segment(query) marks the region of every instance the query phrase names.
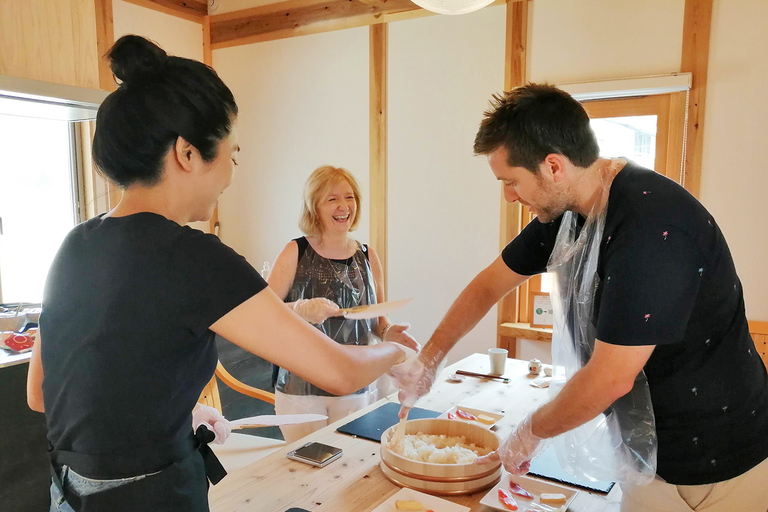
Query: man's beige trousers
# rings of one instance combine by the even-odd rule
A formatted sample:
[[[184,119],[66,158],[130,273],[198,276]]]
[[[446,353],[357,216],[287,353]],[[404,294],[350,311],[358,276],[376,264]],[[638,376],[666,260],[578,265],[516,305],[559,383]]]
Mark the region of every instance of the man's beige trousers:
[[[768,458],[751,470],[735,478],[714,484],[691,486],[678,486],[667,483],[657,477],[652,483],[646,486],[622,486],[623,498],[620,512],[768,512]]]

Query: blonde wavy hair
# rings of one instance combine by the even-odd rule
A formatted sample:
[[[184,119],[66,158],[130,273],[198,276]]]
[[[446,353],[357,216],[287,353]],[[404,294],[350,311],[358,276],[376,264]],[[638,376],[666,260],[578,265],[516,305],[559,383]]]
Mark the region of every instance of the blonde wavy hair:
[[[318,207],[320,203],[330,192],[333,187],[345,180],[349,183],[353,191],[357,208],[349,231],[356,230],[360,217],[359,213],[361,204],[361,194],[359,185],[353,175],[347,169],[325,165],[314,170],[307,180],[304,190],[304,199],[298,226],[305,235],[318,236],[322,234],[322,224],[318,212]]]

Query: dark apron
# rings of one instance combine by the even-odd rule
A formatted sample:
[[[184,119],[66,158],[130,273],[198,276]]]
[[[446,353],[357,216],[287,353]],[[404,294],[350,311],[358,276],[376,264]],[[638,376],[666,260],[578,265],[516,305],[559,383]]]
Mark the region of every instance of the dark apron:
[[[146,473],[146,469],[133,469],[140,466],[144,468],[153,466],[146,456],[137,457],[125,456],[95,456],[53,449],[49,452],[51,460],[51,471],[53,483],[65,498],[66,502],[77,512],[112,512],[145,511],[162,512],[171,511],[208,512],[208,480],[215,486],[227,473],[208,445],[214,438],[214,434],[202,425],[195,435],[173,445],[164,454],[152,458],[171,457],[164,459],[174,461],[156,473],[120,486],[84,496],[78,496],[61,483],[59,476],[62,465],[67,465],[84,476],[101,474],[107,468],[115,468],[114,474],[129,476]]]

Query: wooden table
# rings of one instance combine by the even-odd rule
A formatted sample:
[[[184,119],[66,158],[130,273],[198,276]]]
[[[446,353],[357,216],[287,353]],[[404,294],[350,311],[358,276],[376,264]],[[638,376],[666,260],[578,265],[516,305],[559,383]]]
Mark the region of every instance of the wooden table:
[[[336,428],[388,401],[396,401],[395,397],[390,397],[320,430],[256,462],[231,473],[209,492],[210,503],[212,512],[283,512],[292,507],[299,507],[314,512],[369,512],[401,488],[386,480],[379,467],[380,444],[335,432]],[[467,377],[460,383],[448,383],[444,377],[458,369],[487,373],[489,369],[488,355],[474,354],[444,369],[430,393],[417,403],[419,407],[443,412],[456,405],[481,409],[506,415],[495,428],[503,440],[531,410],[548,401],[547,390],[532,387],[526,361],[507,359],[505,376],[511,378],[507,385],[499,381]],[[317,441],[343,448],[343,457],[324,468],[317,468],[285,458],[286,452],[309,441]],[[607,496],[591,493],[581,490],[569,508],[569,512],[619,512],[621,492],[617,484]],[[446,498],[451,501],[471,507],[472,512],[487,512],[491,510],[478,503],[487,490],[470,495]]]

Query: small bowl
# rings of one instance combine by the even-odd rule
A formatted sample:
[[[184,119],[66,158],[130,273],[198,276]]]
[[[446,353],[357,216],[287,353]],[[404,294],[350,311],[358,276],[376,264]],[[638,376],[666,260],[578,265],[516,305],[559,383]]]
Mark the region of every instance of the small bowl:
[[[384,432],[381,439],[381,469],[385,476],[394,484],[437,495],[447,495],[470,494],[493,486],[501,479],[501,463],[479,465],[474,463],[454,464],[443,464],[415,461],[398,454],[389,449],[388,442],[398,425],[394,425]],[[454,436],[464,436],[468,442],[493,450],[499,449],[500,439],[496,434],[488,429],[472,423],[454,420],[436,418],[411,420],[406,423],[406,434],[416,434],[420,432],[424,434]]]

